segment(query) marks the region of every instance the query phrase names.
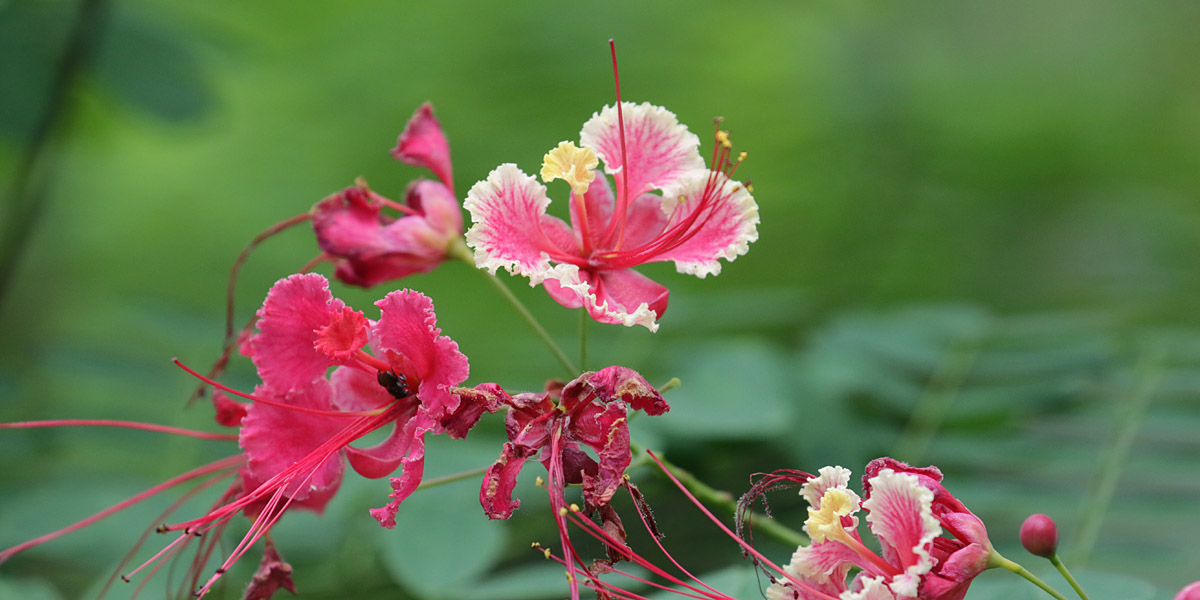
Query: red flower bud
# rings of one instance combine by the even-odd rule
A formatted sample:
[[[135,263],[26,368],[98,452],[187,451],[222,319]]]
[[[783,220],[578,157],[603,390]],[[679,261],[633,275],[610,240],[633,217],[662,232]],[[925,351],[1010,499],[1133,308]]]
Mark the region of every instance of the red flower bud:
[[[1040,557],[1049,558],[1055,555],[1058,543],[1058,531],[1055,522],[1047,515],[1038,513],[1028,517],[1021,527],[1020,536],[1022,544],[1030,553]]]

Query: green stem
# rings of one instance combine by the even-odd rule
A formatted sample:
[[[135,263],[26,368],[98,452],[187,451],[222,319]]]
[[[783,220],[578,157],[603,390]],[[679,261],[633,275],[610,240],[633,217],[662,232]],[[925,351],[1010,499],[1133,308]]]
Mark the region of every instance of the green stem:
[[[1065,597],[1026,569],[1021,565],[1006,558],[993,551],[988,560],[988,568],[998,567],[1008,570],[1026,579],[1058,600],[1068,600]]]
[[[1089,598],[1058,556],[1056,553],[1050,557],[1050,560],[1072,587],[1082,600],[1089,600]]]
[[[533,330],[536,334],[550,350],[559,363],[567,370],[569,379],[577,376],[580,372],[541,324],[507,286],[495,276],[484,271],[479,270],[484,277],[510,304]],[[470,250],[460,237],[447,247],[446,254],[447,258],[458,259],[475,267],[475,262]]]
[[[924,391],[914,407],[908,423],[895,444],[894,457],[912,464],[919,464],[927,451],[951,406],[958,390],[966,379],[979,353],[979,346],[983,336],[973,336],[959,341],[954,341],[932,375]]]
[[[485,474],[490,467],[479,468],[422,481],[417,488],[419,490],[428,489]]]
[[[706,504],[718,506],[736,517],[738,510],[738,503],[729,492],[714,489],[687,471],[667,461],[662,455],[658,455],[659,461],[699,500]],[[754,512],[749,515],[749,520],[758,531],[784,544],[797,547],[808,544],[810,540],[807,536],[783,525],[765,514]],[[638,456],[645,456],[645,452],[636,443],[631,443],[632,452]]]
[[[590,316],[586,308],[580,308],[580,369],[587,370],[587,357],[588,335]]]
[[[1074,541],[1071,562],[1077,565],[1086,563],[1099,535],[1105,515],[1137,435],[1162,374],[1165,349],[1159,346],[1147,352],[1135,367],[1135,378],[1129,398],[1123,405],[1124,409],[1117,417],[1117,424],[1106,454],[1083,507],[1080,527]]]

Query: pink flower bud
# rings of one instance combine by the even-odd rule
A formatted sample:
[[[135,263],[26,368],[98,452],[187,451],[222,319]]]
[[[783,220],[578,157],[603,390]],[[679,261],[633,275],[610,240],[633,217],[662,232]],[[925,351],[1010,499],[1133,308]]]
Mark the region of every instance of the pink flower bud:
[[[1022,544],[1030,553],[1040,557],[1049,558],[1055,555],[1058,542],[1058,531],[1055,522],[1047,514],[1032,514],[1023,524],[1020,531],[1020,537]]]

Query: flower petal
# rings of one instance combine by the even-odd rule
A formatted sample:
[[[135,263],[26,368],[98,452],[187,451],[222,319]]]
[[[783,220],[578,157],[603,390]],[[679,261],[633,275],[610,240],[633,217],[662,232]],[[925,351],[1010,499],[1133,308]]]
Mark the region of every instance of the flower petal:
[[[595,274],[579,270],[572,265],[559,265],[570,269],[562,269],[552,282],[549,277],[545,283],[546,289],[555,300],[569,308],[584,306],[594,320],[602,323],[621,324],[626,326],[643,325],[653,332],[658,330],[657,319],[666,311],[669,295],[669,290],[651,279],[631,269],[608,270]]]
[[[261,379],[273,389],[283,391],[307,386],[315,379],[323,376],[328,367],[339,364],[314,348],[318,335],[315,331],[329,324],[334,314],[342,311],[344,304],[330,294],[328,280],[317,274],[296,274],[277,282],[271,289],[258,313],[257,327],[259,332],[249,340],[251,356]]]
[[[512,498],[518,475],[528,458],[536,454],[536,449],[505,442],[499,459],[485,473],[480,492],[480,501],[486,515],[491,519],[508,519],[520,505],[520,501]]]
[[[459,351],[457,343],[448,337],[440,335],[441,331],[436,325],[436,318],[432,301],[421,293],[409,290],[391,292],[377,303],[382,316],[372,329],[371,342],[373,348],[381,353],[395,353],[404,357],[415,372],[405,373],[412,384],[414,375],[418,384],[416,396],[420,399],[423,411],[439,419],[446,411],[456,409],[459,401],[449,392],[449,388],[464,381],[469,374],[468,358]]]
[[[847,488],[851,475],[851,471],[839,466],[825,466],[818,471],[818,476],[810,479],[801,487],[800,493],[814,509],[820,509],[820,502],[826,491],[831,488]]]
[[[243,600],[269,600],[281,588],[285,589],[294,594],[295,590],[294,583],[291,577],[293,569],[291,565],[283,560],[276,550],[270,537],[266,537],[264,554],[257,569],[243,594]]]
[[[417,489],[423,476],[425,443],[424,438],[426,433],[438,433],[442,430],[436,421],[427,415],[418,412],[416,416],[406,422],[398,434],[411,441],[408,451],[402,462],[403,470],[401,476],[389,479],[393,490],[389,497],[393,500],[383,507],[369,510],[370,514],[379,521],[383,527],[390,529],[395,526],[395,516],[401,503]]]
[[[666,195],[673,194],[678,185],[679,178],[688,171],[703,168],[705,163],[699,153],[699,138],[678,121],[675,115],[667,109],[647,103],[638,104],[622,102],[624,124],[625,145],[623,158],[616,106],[606,106],[585,123],[580,134],[581,146],[590,146],[604,162],[606,172],[615,176],[618,191],[622,188],[621,179],[628,177],[627,191],[630,198],[636,198],[649,190],[660,189]]]
[[[748,245],[758,239],[757,226],[760,221],[756,202],[742,184],[728,180],[718,189],[710,190],[705,198],[709,170],[691,172],[684,180],[679,195],[663,197],[663,210],[671,215],[664,236],[670,235],[673,240],[644,262],[670,260],[675,261],[677,272],[691,274],[703,278],[709,274],[716,275],[722,270],[718,259],[733,260],[748,251]]]
[[[916,596],[922,576],[930,571],[935,562],[930,553],[933,540],[943,531],[932,513],[933,492],[921,485],[916,475],[884,469],[870,479],[871,496],[861,506],[870,512],[866,518],[871,530],[880,541],[883,558],[889,563],[903,569],[903,573],[894,577],[890,585],[893,592],[900,596]]]
[[[295,464],[307,461],[313,463],[305,468],[304,474],[312,473],[311,477],[299,476],[292,479],[284,488],[285,495],[290,495],[296,501],[303,501],[312,496],[323,497],[326,502],[331,497],[340,483],[344,467],[340,455],[335,453],[319,463],[314,458],[314,452],[349,425],[348,419],[293,410],[263,403],[254,403],[248,408],[239,436],[239,443],[246,456],[248,480],[256,482],[251,489],[279,474]],[[316,378],[303,387],[283,393],[276,392],[267,385],[261,385],[254,391],[257,395],[296,407],[323,410],[331,410],[331,387],[324,378]]]
[[[448,143],[437,119],[434,115],[431,103],[426,102],[416,110],[399,137],[397,145],[392,151],[394,157],[410,165],[428,168],[449,188],[453,189],[453,178]]]
[[[440,183],[424,179],[418,179],[410,184],[406,192],[406,204],[418,212],[430,226],[434,230],[441,234],[441,246],[444,248],[449,239],[462,235],[462,218],[461,207],[453,192],[446,186]]]
[[[344,411],[367,411],[379,409],[397,400],[379,383],[376,376],[354,367],[340,367],[334,370],[330,378],[333,393],[332,402],[334,408]]]
[[[567,242],[563,237],[564,232],[569,230],[562,221],[545,213],[549,203],[545,187],[513,165],[506,163],[493,170],[486,179],[475,184],[468,193],[464,206],[470,213],[474,224],[466,234],[466,241],[475,251],[475,259],[477,266],[494,274],[502,266],[513,274],[529,277],[531,286],[556,273],[550,262],[579,251],[561,245]]]

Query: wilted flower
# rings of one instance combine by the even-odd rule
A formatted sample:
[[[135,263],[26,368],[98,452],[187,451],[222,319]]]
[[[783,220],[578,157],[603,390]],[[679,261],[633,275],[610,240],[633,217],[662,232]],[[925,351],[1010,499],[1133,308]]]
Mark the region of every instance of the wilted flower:
[[[552,383],[544,393],[525,393],[510,396],[495,384],[456,389],[463,411],[473,415],[462,422],[469,424],[485,410],[492,412],[507,405],[506,431],[508,438],[498,459],[486,473],[480,491],[480,500],[486,514],[492,519],[508,519],[521,502],[511,497],[519,472],[530,457],[540,460],[548,471],[547,487],[569,569],[576,567],[567,532],[567,512],[580,509],[567,503],[564,492],[567,484],[581,484],[586,513],[598,513],[606,529],[623,538],[622,522],[609,505],[616,490],[626,483],[624,474],[632,459],[627,419],[631,410],[640,410],[652,415],[661,415],[670,408],[660,393],[635,371],[621,366],[612,366],[596,372],[587,372],[567,384]],[[595,451],[598,461],[588,455],[583,446]],[[578,593],[572,580],[573,597]]]
[[[467,233],[467,243],[474,248],[477,265],[494,273],[500,267],[529,278],[532,286],[540,283],[557,302],[569,308],[584,307],[598,322],[645,326],[653,331],[667,307],[669,291],[665,287],[632,269],[639,264],[674,260],[678,271],[703,277],[720,273],[720,259],[732,260],[747,251],[749,243],[757,239],[758,210],[749,188],[731,179],[746,153],[732,159],[728,133],[717,128],[711,166],[706,167],[699,151],[699,138],[678,122],[673,112],[650,104],[620,103],[605,107],[582,126],[579,147],[564,141],[545,155],[540,175],[545,183],[562,178],[569,184],[570,225],[546,213],[549,202],[544,186],[512,164],[502,164],[470,189],[464,204],[475,223]],[[615,183],[615,190],[596,168],[601,160]]]

